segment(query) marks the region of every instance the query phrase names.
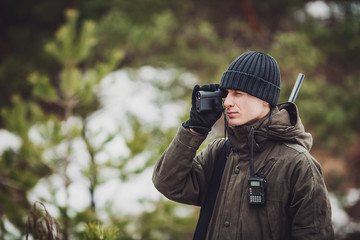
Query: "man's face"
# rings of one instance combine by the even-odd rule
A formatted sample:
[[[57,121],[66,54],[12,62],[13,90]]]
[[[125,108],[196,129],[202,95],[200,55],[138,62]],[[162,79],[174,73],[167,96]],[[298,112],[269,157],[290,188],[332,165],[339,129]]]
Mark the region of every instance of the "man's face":
[[[270,104],[260,99],[241,91],[226,89],[228,93],[225,99],[224,103],[229,121],[230,126],[237,126],[247,124],[251,124],[264,117],[269,113],[270,109]]]

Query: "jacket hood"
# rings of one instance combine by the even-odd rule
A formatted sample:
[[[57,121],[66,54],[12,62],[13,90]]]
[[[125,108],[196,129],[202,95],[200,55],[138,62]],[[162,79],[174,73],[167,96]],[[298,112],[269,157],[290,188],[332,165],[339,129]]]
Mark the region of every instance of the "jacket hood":
[[[229,136],[229,140],[233,149],[240,152],[245,150],[248,152],[250,140],[250,132],[253,127],[254,129],[254,137],[255,143],[254,150],[259,151],[264,143],[268,140],[280,141],[285,142],[298,144],[310,151],[313,141],[310,133],[306,132],[300,118],[297,106],[293,103],[288,102],[288,103],[279,104],[277,107],[271,110],[272,112],[262,119],[252,125],[232,126],[228,128]]]
[[[310,151],[312,146],[313,141],[311,133],[306,132],[301,120],[299,114],[297,106],[293,103],[289,103],[285,103],[278,105],[278,110],[273,115],[271,123],[268,130],[268,135],[269,139],[279,140],[286,142],[299,144],[307,150]]]

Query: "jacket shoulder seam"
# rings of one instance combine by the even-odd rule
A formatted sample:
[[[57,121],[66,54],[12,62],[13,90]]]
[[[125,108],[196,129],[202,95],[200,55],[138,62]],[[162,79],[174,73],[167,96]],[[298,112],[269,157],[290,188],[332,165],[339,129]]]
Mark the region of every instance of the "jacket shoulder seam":
[[[288,147],[293,149],[300,153],[308,152],[307,149],[300,145],[301,144],[291,143],[285,142],[284,144]]]

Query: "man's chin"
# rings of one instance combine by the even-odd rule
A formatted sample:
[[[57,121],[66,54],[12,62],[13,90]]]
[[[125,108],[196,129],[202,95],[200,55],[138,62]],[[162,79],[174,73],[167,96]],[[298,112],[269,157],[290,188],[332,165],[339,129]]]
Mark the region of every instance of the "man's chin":
[[[229,126],[238,126],[243,124],[239,121],[235,119],[229,119],[228,124],[229,122]]]

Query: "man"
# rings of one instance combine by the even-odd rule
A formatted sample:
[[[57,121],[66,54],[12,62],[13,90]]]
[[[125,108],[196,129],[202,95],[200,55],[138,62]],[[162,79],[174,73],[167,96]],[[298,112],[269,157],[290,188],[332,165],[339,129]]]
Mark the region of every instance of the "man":
[[[307,240],[312,239],[335,239],[331,222],[331,211],[327,191],[319,164],[309,153],[312,143],[312,136],[304,130],[296,105],[292,103],[277,104],[280,92],[280,73],[277,62],[271,56],[258,52],[246,52],[238,57],[229,67],[222,77],[219,88],[227,92],[224,102],[229,126],[228,131],[231,150],[228,156],[209,223],[206,228],[205,239],[238,239],[249,240],[272,239],[276,240],[295,239]],[[216,90],[218,85],[213,84],[200,87],[196,85],[193,91],[192,106],[189,119],[180,127],[176,136],[156,164],[153,177],[155,187],[168,198],[178,202],[200,206],[205,202],[213,174],[217,171],[214,166],[219,157],[218,153],[225,144],[226,139],[216,139],[201,152],[196,154],[198,148],[205,139],[212,126],[222,114],[220,102],[212,111],[196,112],[195,100],[196,92],[201,89]],[[250,157],[254,161],[254,173],[266,180],[265,202],[261,204],[251,204],[249,198]]]

